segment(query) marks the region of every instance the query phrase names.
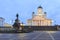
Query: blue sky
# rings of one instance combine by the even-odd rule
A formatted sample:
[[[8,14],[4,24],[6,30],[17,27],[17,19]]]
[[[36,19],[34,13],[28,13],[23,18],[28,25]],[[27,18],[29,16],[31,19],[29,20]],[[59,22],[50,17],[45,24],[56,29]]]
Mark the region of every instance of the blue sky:
[[[32,16],[32,14],[33,10],[36,14],[37,10],[37,7],[41,5],[43,8],[43,10],[47,12],[47,17],[52,19],[54,22],[54,24],[60,24],[60,0],[0,0],[0,17],[1,17],[5,18],[5,22],[6,22],[11,24],[12,22],[10,21],[15,20],[16,17],[14,16],[18,13],[19,14],[19,18],[21,22],[26,23],[27,19],[31,18]]]

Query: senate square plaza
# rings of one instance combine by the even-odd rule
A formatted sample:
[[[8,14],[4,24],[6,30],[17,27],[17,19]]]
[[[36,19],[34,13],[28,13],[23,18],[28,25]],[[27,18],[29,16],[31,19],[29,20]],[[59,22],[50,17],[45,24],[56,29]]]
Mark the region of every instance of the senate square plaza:
[[[0,27],[1,25],[0,30],[0,39],[3,40],[60,40],[60,25],[51,25],[53,24],[53,20],[51,18],[47,18],[47,12],[45,12],[43,11],[43,7],[42,6],[38,6],[37,9],[37,13],[33,12],[32,13],[32,18],[27,19],[27,25],[25,25],[25,24],[20,22],[21,20],[19,18],[19,14],[16,14],[16,18],[14,23],[13,24],[13,25],[6,23],[4,23],[4,21],[5,19],[1,17],[0,18]]]

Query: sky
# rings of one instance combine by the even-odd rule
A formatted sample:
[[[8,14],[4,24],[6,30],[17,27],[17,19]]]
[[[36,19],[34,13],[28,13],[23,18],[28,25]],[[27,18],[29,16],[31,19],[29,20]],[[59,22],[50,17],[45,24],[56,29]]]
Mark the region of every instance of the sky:
[[[20,22],[23,22],[25,25],[27,23],[27,19],[33,18],[32,17],[32,12],[34,11],[36,14],[38,6],[42,6],[43,7],[43,11],[46,12],[47,12],[47,18],[49,18],[53,20],[53,24],[57,24],[60,25],[60,0],[0,0],[0,17],[3,17],[4,18],[6,23],[13,24],[12,21],[13,20],[17,19],[16,18],[16,15],[18,12],[19,16]]]

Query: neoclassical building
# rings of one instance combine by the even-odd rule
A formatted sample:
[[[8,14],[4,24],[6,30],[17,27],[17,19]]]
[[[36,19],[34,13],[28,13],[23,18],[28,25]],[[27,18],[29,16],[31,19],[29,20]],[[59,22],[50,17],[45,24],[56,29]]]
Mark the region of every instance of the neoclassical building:
[[[4,21],[5,19],[1,17],[0,18],[0,26],[3,26],[4,25]]]
[[[27,20],[27,24],[31,26],[51,26],[52,24],[52,20],[47,18],[46,16],[46,12],[43,12],[43,9],[40,5],[37,9],[37,13],[36,15],[33,11],[32,14],[32,18]]]

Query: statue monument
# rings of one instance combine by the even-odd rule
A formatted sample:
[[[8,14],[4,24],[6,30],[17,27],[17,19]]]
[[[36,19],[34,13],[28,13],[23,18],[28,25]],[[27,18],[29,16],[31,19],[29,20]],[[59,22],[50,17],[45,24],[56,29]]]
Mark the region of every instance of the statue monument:
[[[19,16],[20,15],[16,14],[16,18],[14,23],[13,26],[13,27],[15,30],[19,30],[20,27]]]

